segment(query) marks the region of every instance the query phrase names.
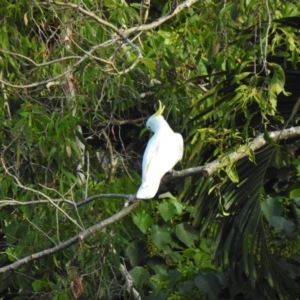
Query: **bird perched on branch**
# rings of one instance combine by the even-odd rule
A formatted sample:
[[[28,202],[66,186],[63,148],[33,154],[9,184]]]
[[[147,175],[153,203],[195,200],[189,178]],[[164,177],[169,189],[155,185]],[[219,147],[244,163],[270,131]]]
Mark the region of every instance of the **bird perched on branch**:
[[[161,101],[159,101],[159,107],[157,112],[149,118],[146,124],[147,128],[154,133],[148,143],[143,157],[142,168],[142,183],[136,195],[137,199],[149,199],[154,197],[158,190],[161,179],[167,172],[172,170],[176,163],[182,159],[184,146],[183,145],[183,139],[180,134],[173,131],[162,115],[165,106],[162,106]]]

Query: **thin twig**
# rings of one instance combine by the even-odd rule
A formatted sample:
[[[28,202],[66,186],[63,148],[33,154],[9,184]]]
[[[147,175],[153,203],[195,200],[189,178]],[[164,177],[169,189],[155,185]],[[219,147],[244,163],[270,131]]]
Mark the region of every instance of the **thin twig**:
[[[117,125],[132,124],[137,126],[140,127],[144,124],[144,121],[149,117],[142,117],[142,118],[126,120],[119,120],[113,119],[106,121],[99,122],[99,125]]]
[[[74,59],[79,59],[82,57],[80,56],[69,56],[60,58],[50,61],[49,61],[42,63],[37,63],[28,57],[25,56],[18,53],[13,52],[6,50],[0,49],[0,52],[14,56],[16,56],[26,60],[36,67],[41,67],[49,65],[60,62],[65,60]]]
[[[109,170],[107,178],[108,183],[112,182],[111,181],[112,171],[114,166],[113,155],[113,148],[110,140],[108,136],[105,131],[106,130],[102,130],[101,134],[102,134],[105,139],[107,143],[107,147],[109,152],[110,163]]]
[[[263,68],[267,77],[269,77],[267,61],[267,50],[268,46],[269,32],[271,25],[272,18],[271,13],[269,7],[269,0],[265,0],[265,3],[267,12],[268,20],[266,32],[265,39],[265,43],[263,53]]]

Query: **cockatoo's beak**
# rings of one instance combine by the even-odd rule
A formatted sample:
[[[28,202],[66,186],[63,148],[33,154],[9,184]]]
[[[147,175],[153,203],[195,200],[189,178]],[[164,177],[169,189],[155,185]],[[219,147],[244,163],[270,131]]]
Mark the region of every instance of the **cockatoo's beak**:
[[[161,116],[164,110],[165,106],[163,105],[162,104],[160,100],[159,101],[159,107],[157,111],[157,112],[152,116],[155,117]]]

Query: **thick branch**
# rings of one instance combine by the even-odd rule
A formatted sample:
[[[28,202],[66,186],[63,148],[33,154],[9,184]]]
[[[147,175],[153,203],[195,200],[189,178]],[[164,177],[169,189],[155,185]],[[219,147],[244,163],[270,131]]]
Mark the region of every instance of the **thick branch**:
[[[237,162],[239,160],[249,155],[250,151],[255,151],[261,148],[267,144],[263,134],[261,134],[255,138],[247,145],[240,146],[236,151],[224,157],[215,160],[202,166],[187,169],[180,171],[175,171],[165,179],[168,181],[174,178],[181,178],[196,175],[196,174],[208,177],[215,173],[218,169],[223,167],[231,163]],[[270,137],[274,142],[278,142],[282,140],[289,139],[300,136],[300,126],[297,126],[282,130],[270,132],[268,133]]]
[[[51,199],[53,203],[58,203],[58,204],[62,203],[66,203],[74,207],[79,207],[87,204],[97,199],[110,198],[108,199],[115,198],[122,198],[122,199],[130,197],[130,195],[124,194],[97,194],[99,195],[94,195],[83,200],[77,203],[63,198],[59,199]],[[17,201],[13,199],[7,199],[5,200],[0,200],[0,209],[1,207],[10,206],[28,206],[40,204],[53,204],[48,200],[44,199],[38,200],[33,200],[25,202]]]
[[[7,200],[0,200],[0,209],[1,207],[10,206],[27,206],[41,204],[48,204],[50,203],[49,200],[35,200],[24,202],[18,201],[11,199],[12,200],[5,199]],[[52,199],[52,202],[55,203],[67,203],[71,205],[74,205],[74,202],[64,199]]]
[[[119,30],[117,27],[106,21],[100,18],[93,13],[86,10],[80,6],[79,5],[65,2],[60,2],[54,1],[50,2],[50,3],[55,5],[74,8],[75,9],[95,20],[98,23],[107,27],[111,29],[117,34],[121,37],[124,38],[128,35],[134,32],[145,31],[156,28],[158,26],[170,19],[179,13],[186,8],[187,8],[193,5],[195,3],[200,1],[198,0],[186,0],[186,1],[177,6],[174,10],[168,12],[168,13],[152,23],[136,26],[123,31]],[[147,1],[145,2],[149,2],[151,1]]]

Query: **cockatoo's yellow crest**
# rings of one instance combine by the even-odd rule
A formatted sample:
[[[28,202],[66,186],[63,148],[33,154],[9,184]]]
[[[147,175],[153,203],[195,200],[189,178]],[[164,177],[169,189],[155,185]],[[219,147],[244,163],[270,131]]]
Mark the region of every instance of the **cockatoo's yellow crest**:
[[[165,108],[164,104],[163,106],[160,100],[159,101],[159,107],[157,111],[153,116],[153,117],[157,117],[162,115]]]

